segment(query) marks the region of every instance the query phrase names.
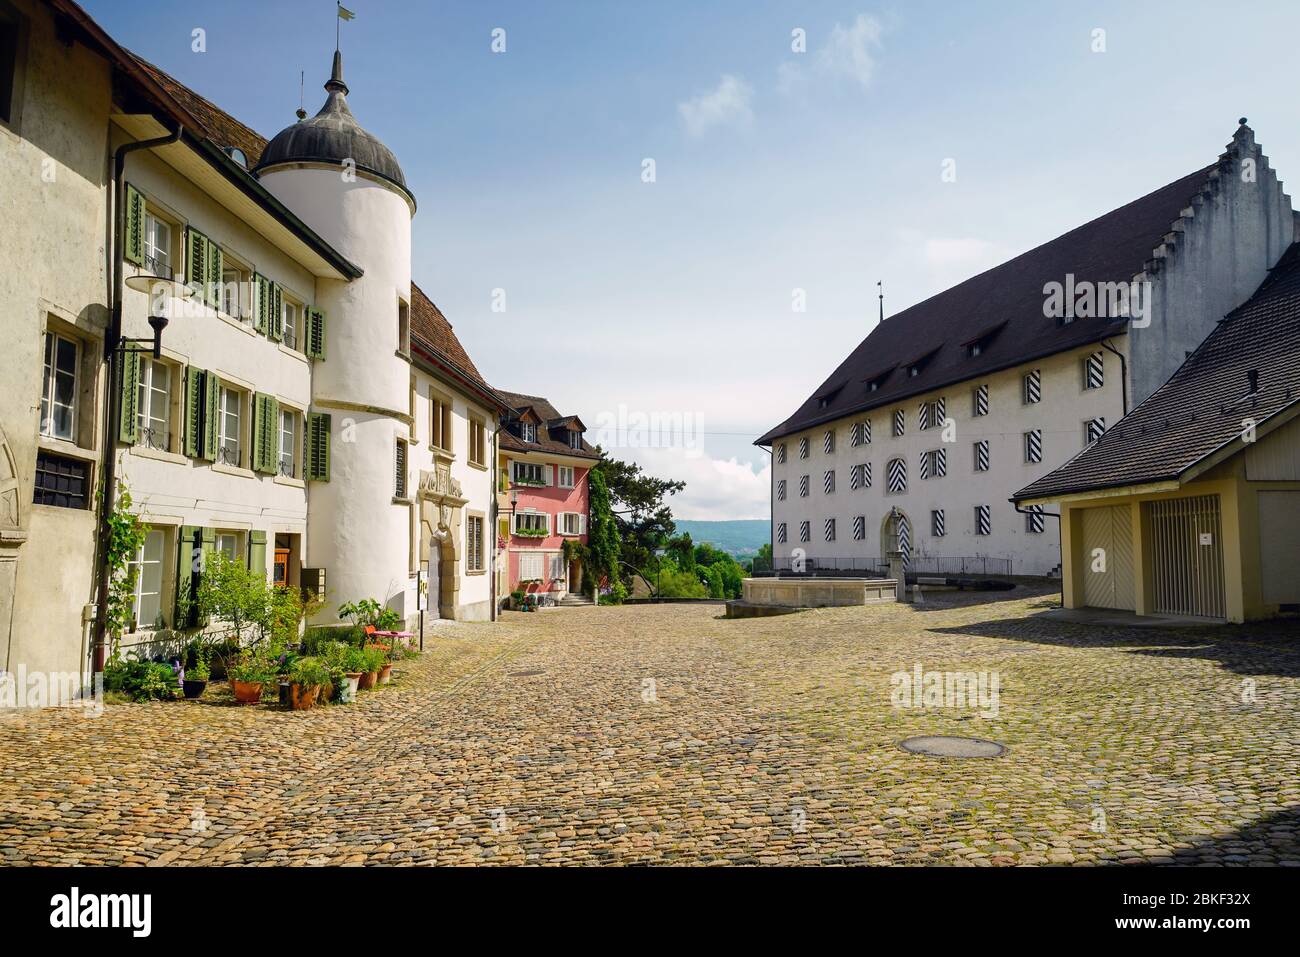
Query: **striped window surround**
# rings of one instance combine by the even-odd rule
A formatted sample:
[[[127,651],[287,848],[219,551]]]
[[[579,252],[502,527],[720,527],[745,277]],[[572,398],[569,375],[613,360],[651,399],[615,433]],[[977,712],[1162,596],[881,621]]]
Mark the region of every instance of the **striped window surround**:
[[[808,497],[809,493],[809,475],[804,475],[800,477],[799,484],[799,493],[800,497]]]
[[[1042,432],[1038,428],[1024,433],[1024,461],[1029,464],[1042,463]]]
[[[1103,352],[1099,350],[1086,357],[1084,361],[1084,390],[1093,390],[1102,388],[1104,383],[1104,359]]]
[[[787,539],[787,524],[783,522],[777,525],[776,534],[777,541],[780,545],[786,543]]]
[[[786,462],[787,450],[786,443],[782,442],[777,445],[776,450],[776,460],[778,464],[783,464]]]
[[[870,463],[864,463],[860,466],[862,479],[862,488],[870,488],[872,484],[872,469]]]
[[[974,467],[975,471],[988,471],[990,466],[989,442],[987,439],[978,441],[974,443]]]
[[[1085,426],[1085,435],[1086,443],[1090,444],[1100,439],[1106,430],[1105,417],[1098,417],[1088,421]]]
[[[787,488],[787,482],[784,478],[777,481],[777,500],[782,501],[786,500]]]
[[[938,449],[922,453],[920,461],[920,471],[922,480],[934,477],[936,478],[946,476],[946,450]]]
[[[946,404],[943,397],[920,403],[918,414],[918,425],[920,430],[926,430],[943,426],[946,415]]]
[[[1038,534],[1043,532],[1045,523],[1043,506],[1034,505],[1027,507],[1025,518],[1025,529],[1027,533]]]
[[[824,540],[828,542],[835,542],[836,534],[836,520],[833,518],[826,518],[824,524]]]
[[[800,541],[806,543],[810,541],[810,522],[805,520],[800,523]]]
[[[858,447],[862,445],[870,443],[870,424],[869,420],[864,420],[853,424],[850,431],[850,439],[852,447]]]
[[[897,527],[899,549],[903,556],[903,560],[905,565],[910,562],[910,550],[911,534],[910,523],[906,516],[900,514]]]
[[[892,435],[896,437],[903,436],[905,431],[905,414],[903,409],[896,409],[893,414],[892,421]]]
[[[804,459],[808,458],[809,452],[809,441],[806,436],[799,439],[798,448],[799,458]]]
[[[835,435],[834,430],[828,430],[824,433],[823,442],[823,450],[825,454],[830,454],[834,452],[835,446]]]
[[[850,490],[858,490],[861,486],[861,465],[855,465],[850,467]]]
[[[853,531],[852,536],[854,541],[863,541],[865,538],[865,516],[860,515],[853,518]]]
[[[975,512],[975,534],[981,536],[987,536],[991,534],[991,526],[990,505],[977,505],[974,510]]]
[[[835,491],[835,470],[828,470],[824,472],[824,494],[833,494]]]
[[[1023,400],[1025,404],[1034,404],[1041,401],[1041,371],[1036,369],[1024,376],[1023,383]]]
[[[989,412],[989,393],[987,384],[982,384],[975,389],[973,393],[973,415],[976,417],[986,416]]]
[[[906,462],[902,457],[890,460],[887,467],[888,478],[887,476],[888,492],[893,493],[900,493],[905,492],[907,487]]]
[[[936,509],[931,511],[931,531],[933,536],[938,537],[942,537],[946,534],[944,510],[940,509]]]

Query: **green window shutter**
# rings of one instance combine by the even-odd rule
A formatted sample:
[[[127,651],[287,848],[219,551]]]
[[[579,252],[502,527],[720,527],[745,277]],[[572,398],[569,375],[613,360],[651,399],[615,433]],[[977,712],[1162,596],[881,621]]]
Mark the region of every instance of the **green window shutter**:
[[[306,478],[313,481],[330,481],[330,453],[331,415],[319,413],[308,413],[307,420],[308,443],[305,466]]]
[[[249,532],[248,561],[248,567],[250,571],[258,572],[265,579],[267,568],[267,537],[265,531],[254,530]]]
[[[201,554],[201,528],[194,526],[183,526],[179,531],[176,576],[176,588],[173,613],[173,627],[180,629],[193,627],[197,622],[196,591],[197,576]]]
[[[140,370],[140,353],[134,349],[128,349],[122,353],[119,384],[120,392],[120,416],[118,440],[127,444],[134,444],[138,438],[138,418],[139,412],[138,397]]]
[[[271,297],[271,290],[269,281],[258,273],[255,278],[257,302],[255,327],[257,332],[265,335],[270,333]]]
[[[252,398],[252,453],[250,459],[250,464],[253,470],[260,473],[265,472],[265,450],[266,434],[264,416],[265,395],[255,392]]]
[[[252,297],[252,302],[250,306],[250,314],[256,331],[263,332],[264,303],[265,299],[262,284],[263,280],[260,274],[253,273],[250,285]]]
[[[215,461],[217,457],[219,430],[219,403],[221,380],[215,373],[208,371],[203,378],[204,407],[202,452],[200,458],[210,461]]]
[[[275,340],[280,342],[283,338],[284,325],[283,308],[283,297],[282,288],[273,282],[270,286],[271,293],[270,298],[271,302],[270,309],[270,336]]]
[[[278,401],[273,396],[257,393],[254,399],[254,448],[253,459],[255,471],[265,474],[273,474],[277,473],[278,455]]]
[[[279,471],[279,422],[280,410],[278,399],[272,396],[267,396],[266,407],[266,423],[265,427],[267,456],[267,474],[277,475]]]
[[[325,338],[325,313],[321,310],[313,308],[307,311],[307,325],[305,337],[305,352],[308,357],[324,360],[326,355]]]
[[[125,229],[123,258],[127,261],[139,266],[144,265],[144,235],[145,204],[143,195],[127,182],[125,189]]]
[[[206,236],[190,226],[187,230],[187,239],[186,244],[187,254],[186,283],[199,292],[202,299],[207,302],[208,296],[206,288],[208,276],[207,272],[206,257],[209,242]]]
[[[209,305],[215,309],[220,309],[222,302],[222,285],[224,262],[223,252],[217,244],[208,240],[205,253],[205,262],[207,273],[207,287],[209,291]]]
[[[193,458],[201,458],[202,448],[202,426],[204,413],[203,390],[205,371],[192,366],[186,366],[184,376],[184,433],[183,446],[184,454]]]

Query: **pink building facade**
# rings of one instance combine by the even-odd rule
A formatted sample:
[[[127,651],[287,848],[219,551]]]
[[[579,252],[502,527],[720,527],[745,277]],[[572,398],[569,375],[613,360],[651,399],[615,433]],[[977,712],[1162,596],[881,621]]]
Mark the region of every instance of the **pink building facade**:
[[[505,597],[516,591],[547,596],[557,601],[582,588],[582,564],[565,543],[587,544],[589,508],[588,473],[600,457],[584,438],[585,427],[577,416],[562,416],[545,398],[504,392],[503,396],[512,408],[501,424],[499,448],[498,531],[497,595]]]

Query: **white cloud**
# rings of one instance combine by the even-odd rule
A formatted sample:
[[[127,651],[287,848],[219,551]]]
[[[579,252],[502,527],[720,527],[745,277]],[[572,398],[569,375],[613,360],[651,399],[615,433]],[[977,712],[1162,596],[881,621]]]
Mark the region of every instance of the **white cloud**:
[[[796,59],[783,62],[778,69],[778,91],[787,95],[796,91],[808,78],[808,73],[850,80],[865,89],[869,88],[877,66],[876,53],[880,50],[883,27],[879,20],[867,14],[859,14],[848,27],[836,22],[827,40],[813,55],[813,67],[806,71]]]
[[[683,449],[639,449],[633,454],[615,452],[616,457],[633,460],[655,477],[686,481],[686,490],[667,500],[675,518],[691,520],[721,520],[767,518],[770,513],[770,462],[761,461],[761,469],[756,473],[753,462],[741,462],[737,458],[719,459],[690,454]],[[761,460],[767,460],[766,453],[754,450]]]
[[[723,74],[717,88],[678,104],[678,109],[689,133],[694,136],[700,136],[711,128],[719,125],[747,126],[753,119],[752,105],[753,89],[743,79],[729,74]]]
[[[950,238],[933,237],[922,240],[922,256],[929,272],[930,280],[937,290],[946,288],[982,272],[1011,258],[1009,251],[1000,244],[976,238]]]

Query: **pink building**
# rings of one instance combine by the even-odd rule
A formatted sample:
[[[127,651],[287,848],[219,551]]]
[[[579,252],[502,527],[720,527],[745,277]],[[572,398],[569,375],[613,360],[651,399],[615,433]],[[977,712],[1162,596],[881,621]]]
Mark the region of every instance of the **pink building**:
[[[500,393],[512,410],[504,417],[499,434],[499,462],[497,594],[503,598],[516,590],[559,598],[582,587],[580,561],[565,555],[565,542],[588,543],[588,470],[600,457],[584,438],[585,427],[577,416],[562,416],[545,398],[505,392]]]

